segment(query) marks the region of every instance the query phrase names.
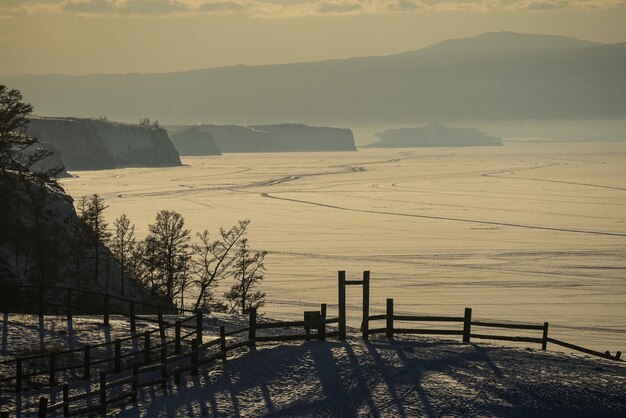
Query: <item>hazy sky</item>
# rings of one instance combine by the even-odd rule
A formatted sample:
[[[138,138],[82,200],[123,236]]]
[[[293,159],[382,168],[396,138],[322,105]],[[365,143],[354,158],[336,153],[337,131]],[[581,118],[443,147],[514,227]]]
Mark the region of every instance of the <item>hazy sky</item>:
[[[240,64],[268,64],[355,56],[382,55],[416,49],[445,39],[471,36],[486,32],[507,31],[564,35],[600,42],[626,42],[626,0],[485,0],[481,1],[463,0],[440,1],[428,0],[31,0],[0,0],[0,74],[35,73],[99,73],[164,72]]]

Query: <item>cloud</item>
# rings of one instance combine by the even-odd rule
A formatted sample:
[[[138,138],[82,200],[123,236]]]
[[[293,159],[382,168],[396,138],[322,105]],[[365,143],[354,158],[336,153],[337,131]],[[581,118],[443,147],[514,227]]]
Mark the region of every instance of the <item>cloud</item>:
[[[257,17],[293,17],[391,13],[449,12],[454,11],[476,12],[515,11],[539,12],[560,9],[589,9],[626,7],[626,1],[622,0],[0,0],[0,16],[15,16],[25,14],[70,14],[86,16],[145,16],[149,17],[162,16],[189,16],[203,14],[239,14]]]

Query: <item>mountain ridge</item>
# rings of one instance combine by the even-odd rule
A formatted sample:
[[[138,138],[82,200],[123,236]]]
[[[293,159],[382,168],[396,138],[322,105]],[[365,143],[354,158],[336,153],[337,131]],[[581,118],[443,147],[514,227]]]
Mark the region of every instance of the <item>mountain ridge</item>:
[[[103,115],[115,120],[134,121],[147,116],[167,124],[207,123],[244,125],[271,124],[287,120],[294,120],[313,125],[374,123],[401,123],[419,121],[441,121],[593,118],[626,118],[626,85],[622,82],[626,69],[626,44],[595,44],[570,38],[504,33],[462,40],[467,46],[485,43],[493,46],[493,39],[515,38],[516,48],[456,53],[413,52],[377,57],[367,57],[276,65],[224,67],[183,72],[156,74],[64,76],[22,76],[15,78],[0,77],[14,88],[19,88],[40,114],[91,117]],[[553,45],[580,45],[580,47],[519,49],[522,45],[537,44],[537,40],[548,41]]]

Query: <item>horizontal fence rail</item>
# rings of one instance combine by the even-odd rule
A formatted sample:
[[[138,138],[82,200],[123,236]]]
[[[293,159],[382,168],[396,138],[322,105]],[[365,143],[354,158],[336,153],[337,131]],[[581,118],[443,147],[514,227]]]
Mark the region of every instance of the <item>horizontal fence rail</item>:
[[[339,331],[328,332],[326,328],[326,304],[322,304],[313,321],[306,319],[302,321],[257,322],[256,308],[250,310],[248,327],[226,331],[225,326],[220,326],[220,336],[203,343],[195,337],[192,341],[191,348],[180,353],[168,355],[162,347],[156,363],[143,365],[138,362],[133,363],[126,376],[110,378],[113,373],[104,371],[99,374],[99,387],[95,390],[87,390],[70,396],[68,383],[62,385],[62,399],[54,404],[50,403],[48,398],[41,398],[39,405],[39,416],[44,417],[50,412],[63,410],[63,416],[71,416],[98,413],[105,414],[109,406],[115,404],[123,404],[135,401],[138,395],[138,390],[145,387],[166,388],[169,378],[174,377],[175,383],[179,383],[183,374],[197,375],[199,367],[220,360],[226,360],[228,352],[243,348],[254,349],[257,342],[268,341],[297,341],[322,340],[328,337],[339,337]],[[304,329],[304,333],[286,333],[270,335],[258,335],[257,331],[278,330],[291,331]],[[229,341],[226,337],[247,334],[247,338],[239,341]],[[91,401],[92,405],[83,406],[84,401]],[[330,318],[330,322],[336,323],[338,318]]]
[[[90,377],[94,370],[107,370],[118,371],[129,366],[130,358],[142,358],[147,364],[155,357],[151,352],[162,347],[178,352],[182,343],[190,344],[190,337],[201,334],[202,319],[200,312],[142,302],[119,296],[90,290],[67,287],[25,285],[0,285],[0,310],[6,316],[10,313],[23,313],[26,309],[18,309],[20,304],[35,302],[36,310],[28,309],[39,314],[41,324],[45,315],[66,315],[70,325],[74,315],[93,313],[102,315],[102,325],[109,326],[111,315],[119,315],[129,318],[130,336],[103,343],[83,346],[75,349],[61,350],[26,356],[22,356],[0,362],[0,366],[6,369],[0,377],[0,390],[6,392],[19,392],[26,389],[57,385],[60,380],[66,382]],[[159,324],[157,329],[139,334],[135,333],[137,320]],[[173,323],[166,322],[163,318],[163,314],[179,314],[194,313]],[[175,335],[171,339],[166,338],[167,330],[174,330]],[[152,312],[157,314],[155,319],[145,315]],[[27,299],[12,299],[19,294]],[[139,349],[135,348],[139,345],[143,346]],[[155,345],[151,340],[158,341]]]
[[[549,342],[572,350],[607,359],[621,361],[621,352],[617,351],[615,355],[611,355],[608,351],[604,353],[548,337],[549,323],[535,324],[510,323],[487,321],[472,321],[472,308],[465,308],[464,316],[457,316],[395,315],[393,299],[387,299],[386,314],[381,314],[364,317],[362,329],[367,331],[367,335],[384,334],[391,339],[398,334],[427,335],[461,335],[463,343],[469,343],[472,339],[519,342],[523,342],[541,344],[542,350],[546,350]],[[410,322],[428,322],[463,323],[463,329],[402,328],[396,327],[395,321]],[[541,337],[519,336],[488,334],[471,332],[477,328],[489,328],[534,331],[542,331]],[[369,321],[382,321],[386,321],[386,327],[369,328]]]

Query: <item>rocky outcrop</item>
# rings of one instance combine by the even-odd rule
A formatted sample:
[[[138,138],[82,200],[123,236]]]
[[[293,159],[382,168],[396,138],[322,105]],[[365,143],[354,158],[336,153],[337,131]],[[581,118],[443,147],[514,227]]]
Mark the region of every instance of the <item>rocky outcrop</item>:
[[[225,153],[234,152],[297,152],[320,151],[355,151],[354,135],[350,129],[346,129],[323,127],[315,127],[302,124],[276,124],[272,125],[238,126],[234,125],[197,125],[192,128],[194,132],[209,134],[218,150]],[[172,136],[178,136],[181,132],[181,127],[167,128]],[[202,138],[196,135],[196,140],[205,141],[207,137]]]
[[[437,124],[432,124],[421,127],[411,128],[390,129],[375,135],[381,140],[366,147],[387,147],[391,148],[400,147],[455,147],[478,146],[502,146],[501,138],[488,136],[476,129],[472,128],[462,128],[448,127]]]
[[[213,140],[210,133],[201,131],[196,128],[191,128],[175,133],[170,133],[169,136],[176,149],[180,155],[193,156],[222,155],[220,151]]]
[[[104,120],[69,118],[36,118],[31,120],[28,129],[28,134],[37,137],[44,146],[48,145],[57,150],[59,156],[68,170],[79,170],[102,169],[143,166],[176,166],[181,164],[178,153],[171,142],[165,130],[157,127],[116,123]]]
[[[84,238],[84,225],[75,212],[72,198],[56,183],[28,173],[21,173],[4,170],[0,174],[0,264],[0,285],[40,285],[72,287],[121,295],[121,271],[109,249],[104,244],[98,244],[100,261],[97,273],[94,261],[95,248]],[[164,299],[152,293],[137,280],[126,276],[124,283],[124,295],[132,299],[169,305]],[[24,306],[25,311],[28,312],[28,306]]]

